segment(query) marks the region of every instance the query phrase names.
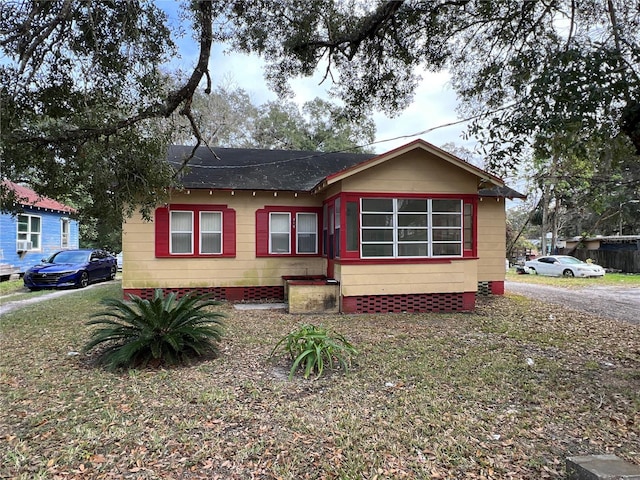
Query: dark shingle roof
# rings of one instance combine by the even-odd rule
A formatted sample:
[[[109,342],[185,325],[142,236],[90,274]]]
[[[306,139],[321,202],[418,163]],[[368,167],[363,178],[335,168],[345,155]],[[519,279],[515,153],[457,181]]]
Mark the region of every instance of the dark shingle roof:
[[[480,197],[497,197],[513,199],[516,198],[523,199],[527,199],[526,195],[522,194],[511,188],[507,186],[496,186],[491,188],[480,189],[478,193]]]
[[[376,154],[344,153],[331,153],[285,150],[240,149],[236,148],[213,148],[216,156],[206,147],[199,147],[194,156],[189,160],[187,172],[181,179],[181,183],[185,188],[253,190],[309,191],[327,176],[358,164],[376,156]],[[169,148],[168,160],[176,168],[192,153],[192,147],[175,145]]]

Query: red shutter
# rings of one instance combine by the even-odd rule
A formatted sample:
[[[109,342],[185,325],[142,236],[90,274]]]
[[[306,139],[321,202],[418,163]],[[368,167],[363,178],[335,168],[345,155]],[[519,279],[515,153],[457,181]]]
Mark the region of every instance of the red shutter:
[[[156,257],[166,257],[170,255],[169,250],[169,212],[168,208],[161,207],[156,209],[155,214],[155,253]]]
[[[236,212],[232,209],[225,209],[223,212],[223,249],[222,254],[225,256],[236,257]]]
[[[264,209],[256,210],[256,256],[266,256],[270,253],[268,251],[269,241],[269,212]]]

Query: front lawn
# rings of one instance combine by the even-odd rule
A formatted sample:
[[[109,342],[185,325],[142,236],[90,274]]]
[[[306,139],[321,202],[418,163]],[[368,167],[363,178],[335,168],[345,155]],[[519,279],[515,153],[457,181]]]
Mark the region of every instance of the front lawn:
[[[89,336],[85,322],[104,296],[120,297],[119,283],[111,283],[33,305],[2,316],[0,346],[0,436],[3,442],[0,478],[270,479],[451,478],[518,479],[563,478],[565,456],[592,453],[612,453],[640,465],[640,327],[553,307],[541,307],[522,297],[498,297],[480,300],[476,313],[303,316],[264,311],[237,312],[225,305],[227,330],[221,344],[221,357],[182,368],[111,373],[92,367],[86,355],[76,355]],[[321,323],[345,335],[360,352],[350,373],[335,373],[315,381],[297,377],[289,382],[287,362],[270,363],[267,358],[276,341],[300,323]]]
[[[0,296],[12,295],[19,293],[24,293],[28,292],[28,288],[24,287],[24,283],[22,278],[14,280],[8,280],[0,282]]]

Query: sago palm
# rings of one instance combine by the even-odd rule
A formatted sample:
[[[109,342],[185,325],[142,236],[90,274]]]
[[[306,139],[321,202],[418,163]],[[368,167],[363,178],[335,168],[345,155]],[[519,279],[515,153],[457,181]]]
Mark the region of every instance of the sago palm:
[[[112,369],[146,366],[150,361],[170,365],[186,362],[190,358],[207,354],[217,356],[218,352],[217,343],[221,340],[224,314],[208,309],[221,304],[206,295],[187,294],[178,300],[174,292],[164,297],[161,289],[156,289],[152,300],[147,300],[131,294],[128,301],[116,299],[105,299],[101,303],[109,309],[94,314],[87,324],[101,327],[92,332],[92,337],[84,348],[85,352],[99,346],[103,347],[99,354],[98,362]]]

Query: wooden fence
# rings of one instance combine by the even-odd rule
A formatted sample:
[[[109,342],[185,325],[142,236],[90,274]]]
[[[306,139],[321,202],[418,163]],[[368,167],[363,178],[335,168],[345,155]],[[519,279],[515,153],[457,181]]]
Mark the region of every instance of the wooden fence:
[[[622,251],[594,250],[578,249],[570,253],[568,249],[560,249],[568,253],[562,253],[574,256],[584,261],[590,258],[593,262],[606,268],[617,270],[627,273],[640,273],[640,251]]]

